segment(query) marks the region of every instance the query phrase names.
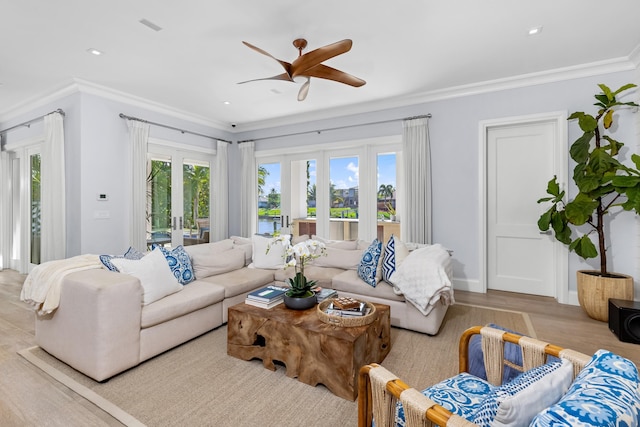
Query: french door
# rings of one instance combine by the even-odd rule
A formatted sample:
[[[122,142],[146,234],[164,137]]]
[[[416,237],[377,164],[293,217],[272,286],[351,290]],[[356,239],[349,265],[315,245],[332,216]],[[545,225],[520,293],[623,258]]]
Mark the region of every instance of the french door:
[[[315,234],[316,200],[317,189],[316,180],[317,161],[316,156],[312,155],[294,155],[260,159],[258,163],[258,208],[257,229],[260,234],[278,235],[282,233],[305,234]],[[303,229],[299,229],[302,225]]]
[[[149,248],[155,244],[174,247],[209,242],[211,233],[210,227],[211,185],[211,167],[213,159],[211,154],[185,150],[150,144],[147,166],[147,243]]]
[[[5,205],[5,212],[1,213],[10,217],[9,223],[11,228],[8,238],[9,242],[6,246],[9,251],[5,265],[24,274],[29,272],[37,265],[41,263],[41,207],[40,203],[41,173],[41,148],[40,143],[23,147],[8,148],[10,159],[8,163],[9,169],[5,174],[3,178],[11,181],[9,198],[10,202]]]

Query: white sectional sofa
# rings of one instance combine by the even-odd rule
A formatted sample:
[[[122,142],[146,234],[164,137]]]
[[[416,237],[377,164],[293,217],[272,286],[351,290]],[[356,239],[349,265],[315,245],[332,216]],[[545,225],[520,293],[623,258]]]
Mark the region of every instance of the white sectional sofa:
[[[218,242],[185,247],[192,262],[195,280],[183,286],[179,290],[154,301],[147,302],[145,285],[135,276],[99,268],[71,273],[64,277],[60,292],[60,302],[56,310],[49,314],[36,316],[36,343],[46,351],[86,375],[98,381],[105,380],[152,357],[226,323],[228,307],[243,302],[248,293],[275,281],[284,282],[292,272],[282,268],[282,261],[270,268],[255,268],[262,261],[263,245],[256,249],[256,239],[233,238]],[[364,300],[391,305],[391,325],[430,334],[437,333],[447,309],[447,303],[436,303],[427,317],[394,292],[392,286],[381,280],[374,288],[360,279],[356,270],[342,263],[348,259],[355,260],[363,248],[356,246],[349,258],[334,250],[334,258],[343,262],[338,266],[331,266],[331,249],[327,258],[306,269],[305,274],[321,286],[334,288],[341,294]]]

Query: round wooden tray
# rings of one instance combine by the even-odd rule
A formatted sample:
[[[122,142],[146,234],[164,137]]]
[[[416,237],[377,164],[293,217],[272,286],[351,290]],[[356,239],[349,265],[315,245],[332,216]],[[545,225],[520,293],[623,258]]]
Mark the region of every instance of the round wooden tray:
[[[347,327],[365,326],[373,322],[376,317],[376,309],[374,305],[368,302],[364,302],[370,310],[367,315],[361,316],[345,317],[327,314],[324,310],[326,309],[331,302],[330,298],[317,305],[317,313],[318,317],[322,322],[336,326]]]

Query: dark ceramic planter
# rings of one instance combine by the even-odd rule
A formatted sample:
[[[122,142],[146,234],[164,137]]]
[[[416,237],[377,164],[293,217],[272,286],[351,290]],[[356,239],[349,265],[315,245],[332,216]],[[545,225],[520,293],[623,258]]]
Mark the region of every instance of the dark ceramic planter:
[[[305,310],[311,308],[316,304],[317,300],[315,294],[313,296],[300,298],[298,297],[290,297],[285,294],[284,299],[284,303],[287,308],[297,310]]]

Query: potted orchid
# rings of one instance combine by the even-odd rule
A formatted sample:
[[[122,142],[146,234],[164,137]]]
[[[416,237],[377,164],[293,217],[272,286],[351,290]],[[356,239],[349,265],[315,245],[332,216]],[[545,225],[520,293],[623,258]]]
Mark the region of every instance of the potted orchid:
[[[267,247],[267,253],[273,244],[279,243],[284,246],[284,253],[283,255],[285,268],[292,267],[295,269],[295,276],[289,279],[290,288],[285,294],[285,305],[290,308],[299,309],[304,309],[309,308],[315,304],[315,293],[311,290],[317,281],[309,281],[304,274],[305,265],[314,259],[326,255],[326,248],[324,243],[311,239],[292,245],[290,239],[290,235],[281,235],[273,240]]]

